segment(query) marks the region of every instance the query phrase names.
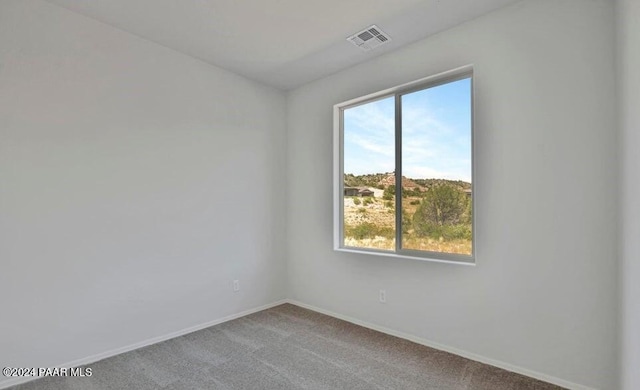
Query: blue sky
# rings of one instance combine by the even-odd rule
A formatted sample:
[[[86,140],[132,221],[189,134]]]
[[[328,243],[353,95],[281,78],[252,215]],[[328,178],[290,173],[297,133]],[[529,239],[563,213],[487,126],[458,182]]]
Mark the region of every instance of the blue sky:
[[[446,178],[444,179],[471,181],[471,113],[470,86],[471,80],[469,78],[404,95],[402,95],[403,175],[412,178]],[[394,171],[394,96],[348,109],[344,111],[344,173],[352,173],[357,175],[390,172]]]

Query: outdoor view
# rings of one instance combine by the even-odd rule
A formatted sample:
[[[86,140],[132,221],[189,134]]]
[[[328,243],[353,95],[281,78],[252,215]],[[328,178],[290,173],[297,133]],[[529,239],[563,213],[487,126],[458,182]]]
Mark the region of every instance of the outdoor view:
[[[396,219],[401,217],[402,249],[472,255],[471,136],[471,78],[461,80],[402,95],[401,160],[402,166],[397,168],[395,162],[395,96],[346,109],[343,116],[344,146],[344,246],[373,249],[396,250]],[[402,169],[402,184],[395,183],[395,169]],[[401,209],[396,211],[396,195],[401,192]]]

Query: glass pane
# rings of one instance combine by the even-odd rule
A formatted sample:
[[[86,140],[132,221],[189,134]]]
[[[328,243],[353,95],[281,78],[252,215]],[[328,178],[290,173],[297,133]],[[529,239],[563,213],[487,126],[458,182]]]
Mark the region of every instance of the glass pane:
[[[361,105],[344,110],[343,115],[344,153],[343,161],[344,165],[344,210],[344,247],[371,248],[395,251],[395,207],[393,191],[393,181],[395,165],[395,98],[391,97]]]
[[[471,77],[461,80],[411,93],[402,96],[402,235],[402,248],[417,250],[472,255],[472,215],[471,110]]]

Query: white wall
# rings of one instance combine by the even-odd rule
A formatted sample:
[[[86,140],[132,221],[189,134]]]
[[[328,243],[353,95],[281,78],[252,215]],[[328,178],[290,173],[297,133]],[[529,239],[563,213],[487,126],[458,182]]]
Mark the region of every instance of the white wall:
[[[38,0],[0,0],[0,306],[0,366],[53,366],[132,344],[285,298],[287,275],[292,299],[536,372],[541,377],[604,389],[616,388],[617,342],[617,138],[615,124],[613,4],[604,0],[528,0],[291,92],[286,103],[282,93]],[[332,252],[331,114],[333,104],[469,63],[475,63],[476,104],[478,241],[476,268]],[[638,105],[638,1],[619,0],[623,171],[622,209],[623,343],[624,389],[640,388],[639,306],[639,208]],[[378,289],[387,289],[388,304],[377,304]],[[233,294],[230,280],[241,279],[242,292]]]
[[[615,126],[614,3],[597,0],[538,0],[521,2],[392,53],[299,88],[288,95],[288,188],[292,189],[288,202],[288,247],[290,294],[294,300],[488,358],[564,385],[612,389],[616,387],[617,279],[617,132]],[[473,267],[332,252],[332,108],[333,104],[470,63],[475,64],[477,161],[476,192],[477,222],[477,266]],[[378,304],[378,289],[386,288],[388,304]]]
[[[621,252],[622,310],[621,332],[622,366],[622,388],[626,390],[640,389],[640,225],[640,156],[638,152],[640,145],[640,76],[638,72],[640,64],[640,4],[637,0],[618,0],[617,5],[618,47],[618,83],[619,89],[622,168],[622,197],[620,214],[622,219]]]
[[[0,2],[0,270],[0,366],[29,367],[52,366],[118,348],[283,299],[286,294],[284,244],[285,99],[284,94],[39,0],[4,0]],[[241,292],[232,292],[232,279],[241,280]]]

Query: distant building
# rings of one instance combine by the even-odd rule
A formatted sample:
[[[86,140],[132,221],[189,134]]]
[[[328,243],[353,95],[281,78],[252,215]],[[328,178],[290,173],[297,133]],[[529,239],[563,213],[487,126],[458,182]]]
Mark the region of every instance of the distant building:
[[[367,188],[363,188],[365,189],[360,189],[358,192],[358,196],[365,197],[369,197],[375,195],[373,194],[375,193]]]
[[[374,196],[374,191],[371,190],[365,187],[344,187],[344,196],[352,196],[367,197]]]
[[[358,194],[358,188],[356,187],[344,187],[344,196],[357,196]]]

